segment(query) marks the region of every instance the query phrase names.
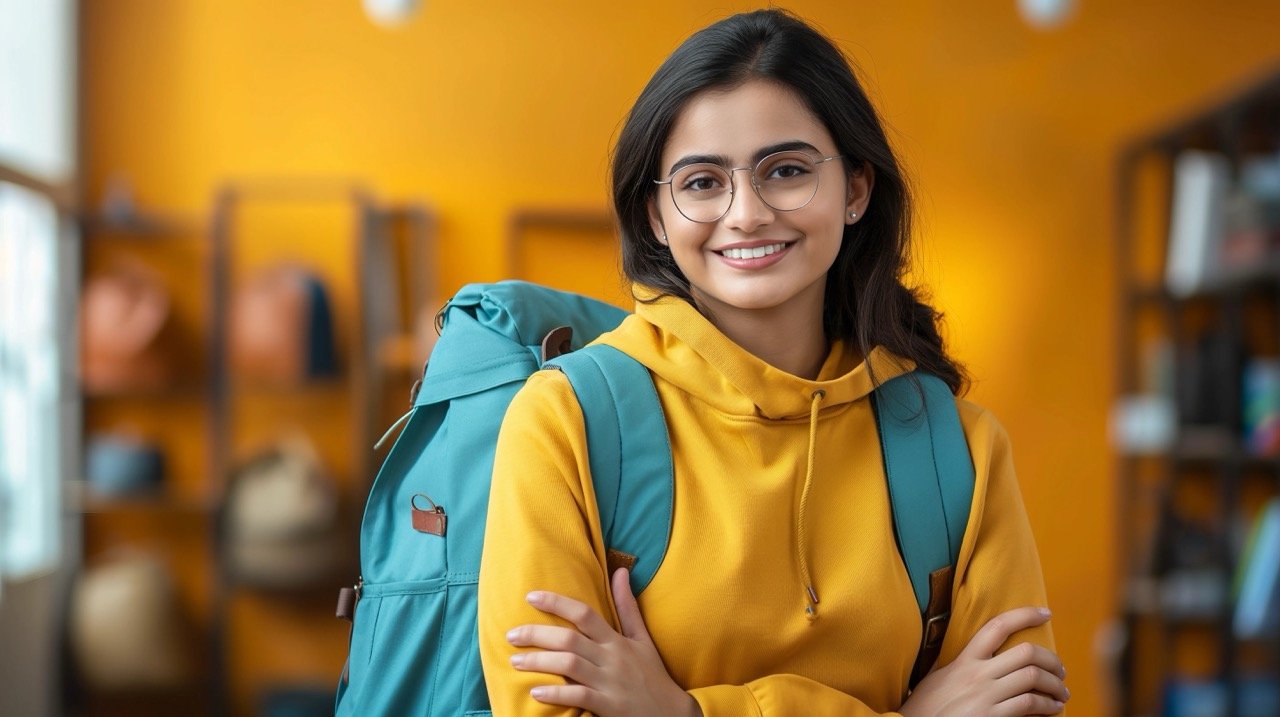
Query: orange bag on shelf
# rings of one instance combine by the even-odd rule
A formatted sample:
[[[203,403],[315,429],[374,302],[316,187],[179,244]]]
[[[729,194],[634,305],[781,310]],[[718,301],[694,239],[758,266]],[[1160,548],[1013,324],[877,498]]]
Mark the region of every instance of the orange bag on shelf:
[[[281,264],[258,273],[237,290],[232,300],[230,315],[230,358],[233,374],[251,383],[281,386],[288,386],[336,374],[337,365],[331,308],[327,291],[318,277],[304,268]]]
[[[139,261],[124,261],[105,272],[89,278],[83,286],[81,308],[82,357],[82,377],[84,389],[91,393],[105,393],[161,390],[170,382],[172,368],[169,352],[163,344],[162,335],[172,316],[168,291],[155,274]]]

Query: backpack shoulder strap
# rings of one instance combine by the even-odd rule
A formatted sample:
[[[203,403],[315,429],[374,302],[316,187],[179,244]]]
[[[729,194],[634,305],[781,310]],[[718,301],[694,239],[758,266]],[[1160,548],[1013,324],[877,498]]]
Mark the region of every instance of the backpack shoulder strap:
[[[596,344],[559,357],[546,364],[565,372],[582,408],[587,435],[590,468],[609,556],[609,571],[628,566],[633,594],[639,595],[651,581],[665,555],[670,535],[674,492],[673,464],[665,417],[647,367],[611,345]]]
[[[934,375],[912,371],[880,385],[872,396],[882,447],[897,544],[909,574],[922,617],[923,629],[921,649],[911,680],[912,689],[935,662],[950,615],[950,600],[955,567],[971,507],[974,485],[974,469],[953,396],[947,384]]]

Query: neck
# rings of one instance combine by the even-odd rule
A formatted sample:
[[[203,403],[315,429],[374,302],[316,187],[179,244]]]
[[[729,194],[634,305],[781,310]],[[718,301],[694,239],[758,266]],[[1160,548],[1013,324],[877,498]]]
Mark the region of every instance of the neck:
[[[821,281],[816,292],[808,292],[811,296],[802,295],[781,305],[764,309],[740,309],[701,295],[695,295],[696,304],[714,325],[731,340],[756,357],[776,368],[802,378],[813,380],[817,378],[830,350],[823,327],[822,306],[823,297]]]

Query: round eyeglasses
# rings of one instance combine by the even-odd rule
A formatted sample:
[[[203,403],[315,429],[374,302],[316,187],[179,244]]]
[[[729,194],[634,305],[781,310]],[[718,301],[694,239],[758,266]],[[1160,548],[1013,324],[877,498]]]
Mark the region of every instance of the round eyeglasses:
[[[706,163],[691,164],[678,169],[666,180],[653,180],[655,184],[668,185],[676,208],[686,219],[701,223],[716,222],[728,213],[735,193],[733,173],[740,170],[751,170],[751,185],[762,202],[775,211],[794,211],[807,205],[816,194],[819,184],[819,165],[843,157],[839,154],[816,159],[802,151],[784,151],[768,155],[751,167],[726,168],[718,164]]]

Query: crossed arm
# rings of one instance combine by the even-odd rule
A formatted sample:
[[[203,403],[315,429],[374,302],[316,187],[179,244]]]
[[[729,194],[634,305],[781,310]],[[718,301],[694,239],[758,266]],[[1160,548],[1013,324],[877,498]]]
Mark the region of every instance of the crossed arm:
[[[534,591],[526,599],[537,609],[573,623],[569,628],[539,624],[518,626],[506,635],[513,647],[533,648],[510,656],[514,670],[544,674],[548,683],[531,688],[529,697],[544,704],[580,709],[605,717],[699,717],[705,713],[698,701],[670,678],[647,631],[624,569],[617,571],[611,580],[622,631],[617,631],[586,604],[552,592]],[[1023,643],[997,656],[994,651],[1016,631],[1046,623],[1049,612],[1034,608],[1019,608],[996,617],[979,632],[956,660],[926,677],[898,711],[905,717],[932,717],[936,715],[990,715],[1000,717],[1060,714],[1068,695],[1063,684],[1065,669],[1054,653],[1034,643]],[[797,698],[805,697],[804,685],[796,684],[792,690]]]
[[[608,717],[639,715],[758,715],[825,714],[864,717],[881,714],[927,717],[940,714],[1057,715],[1068,696],[1045,616],[1030,606],[1009,611],[1021,601],[1043,606],[1043,589],[1012,591],[992,580],[966,579],[966,574],[1032,576],[1039,582],[1040,568],[1012,470],[1003,429],[990,426],[969,436],[971,442],[989,440],[990,476],[976,487],[998,498],[985,515],[974,513],[960,562],[969,570],[958,573],[952,623],[936,668],[894,712],[882,713],[850,694],[796,674],[768,674],[745,684],[724,684],[683,689],[667,672],[631,594],[625,573],[609,575],[590,486],[584,450],[576,450],[564,436],[583,429],[575,405],[523,393],[513,402],[499,442],[480,579],[479,623],[481,655],[494,715],[576,715],[591,713]]]

